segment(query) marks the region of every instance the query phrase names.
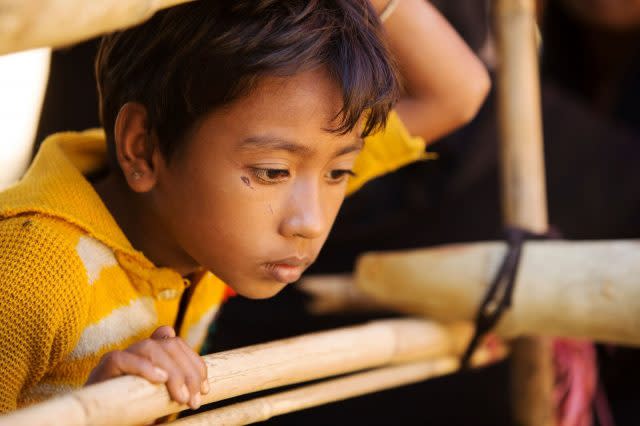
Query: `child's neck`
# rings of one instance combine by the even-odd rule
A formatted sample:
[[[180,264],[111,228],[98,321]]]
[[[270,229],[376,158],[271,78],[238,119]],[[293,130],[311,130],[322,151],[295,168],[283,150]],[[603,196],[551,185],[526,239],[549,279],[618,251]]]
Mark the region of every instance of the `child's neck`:
[[[101,180],[93,183],[95,189],[123,232],[134,248],[140,251],[157,266],[172,268],[183,276],[187,276],[196,272],[200,269],[196,262],[175,243],[158,217],[148,206],[144,201],[144,194],[138,194],[130,190],[122,176],[115,173],[111,173]]]

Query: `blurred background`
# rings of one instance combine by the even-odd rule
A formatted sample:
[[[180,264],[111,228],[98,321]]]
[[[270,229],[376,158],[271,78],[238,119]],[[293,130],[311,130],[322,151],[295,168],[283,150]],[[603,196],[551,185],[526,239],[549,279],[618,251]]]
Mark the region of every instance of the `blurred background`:
[[[640,0],[546,0],[539,3],[542,104],[550,223],[569,239],[640,238],[640,105]],[[365,251],[430,246],[454,242],[502,239],[495,95],[493,90],[472,124],[430,145],[429,151],[438,153],[439,160],[415,164],[372,182],[346,201],[322,255],[309,273],[349,272],[357,255]],[[51,132],[99,127],[93,65],[97,41],[93,40],[51,52],[45,49],[0,57],[0,131],[3,142],[0,146],[0,185],[6,185],[20,177],[43,138]],[[277,425],[373,424],[486,425],[510,425],[511,397],[508,392],[509,370],[507,361],[494,366],[287,415],[268,421]],[[311,297],[292,285],[275,298],[265,301],[252,301],[238,297],[229,300],[208,336],[207,353],[394,315],[389,312],[311,315],[306,308]],[[598,352],[601,383],[617,425],[639,425],[640,415],[635,405],[640,399],[640,353],[629,348],[599,346]],[[434,2],[493,73],[498,60],[490,33],[491,11],[486,0],[439,0]]]
[[[47,48],[0,56],[0,110],[0,134],[4,143],[0,144],[0,189],[19,179],[30,162],[42,105],[48,81],[51,51]]]

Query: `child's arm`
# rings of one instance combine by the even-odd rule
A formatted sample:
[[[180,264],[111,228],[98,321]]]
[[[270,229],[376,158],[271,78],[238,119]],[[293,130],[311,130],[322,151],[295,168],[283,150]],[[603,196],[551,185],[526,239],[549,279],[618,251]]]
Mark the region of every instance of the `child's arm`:
[[[383,24],[390,48],[398,63],[402,75],[405,92],[399,102],[396,109],[402,120],[411,134],[422,137],[429,143],[471,120],[475,115],[487,95],[490,85],[490,80],[487,72],[483,65],[456,32],[432,5],[427,0],[398,0],[397,6]],[[391,0],[370,0],[376,11],[381,14]]]
[[[170,326],[163,326],[154,331],[150,338],[136,343],[122,351],[113,351],[104,355],[98,365],[91,373],[86,384],[91,384],[107,380],[122,375],[134,375],[142,377],[153,383],[165,383],[172,399],[182,404],[187,404],[195,410],[201,406],[201,395],[209,392],[206,366],[204,362],[180,337],[176,337],[175,331]]]

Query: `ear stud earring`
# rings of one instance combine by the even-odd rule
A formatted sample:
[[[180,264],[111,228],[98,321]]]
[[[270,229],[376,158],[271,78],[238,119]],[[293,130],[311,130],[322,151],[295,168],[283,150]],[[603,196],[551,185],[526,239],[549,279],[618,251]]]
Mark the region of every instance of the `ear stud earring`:
[[[143,175],[144,173],[140,171],[134,170],[131,174],[132,178],[136,180],[140,179]]]

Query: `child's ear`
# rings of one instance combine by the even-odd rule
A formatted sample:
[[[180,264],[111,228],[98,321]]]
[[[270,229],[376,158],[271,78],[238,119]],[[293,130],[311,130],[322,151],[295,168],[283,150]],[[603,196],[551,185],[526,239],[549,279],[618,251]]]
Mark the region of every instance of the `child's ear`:
[[[148,114],[146,108],[141,104],[133,102],[128,102],[121,107],[116,119],[114,129],[114,139],[117,158],[125,178],[130,188],[136,192],[148,192],[154,187],[157,181],[157,161],[161,157],[157,139],[149,128]]]

